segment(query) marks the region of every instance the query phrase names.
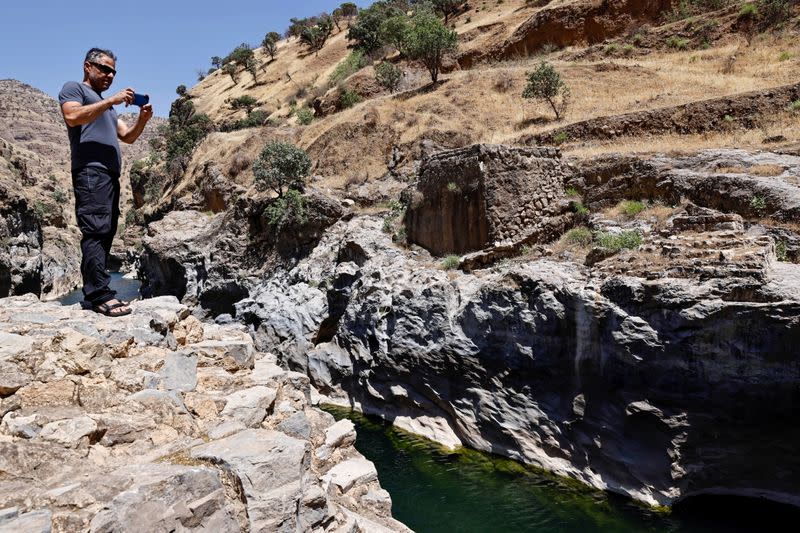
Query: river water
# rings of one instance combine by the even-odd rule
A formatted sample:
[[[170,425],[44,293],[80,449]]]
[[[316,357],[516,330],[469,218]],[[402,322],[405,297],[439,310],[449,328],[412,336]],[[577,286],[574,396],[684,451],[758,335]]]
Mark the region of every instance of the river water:
[[[110,273],[111,277],[110,287],[117,292],[117,298],[127,301],[134,300],[140,298],[139,288],[141,284],[139,280],[124,278],[121,272]],[[62,305],[71,305],[83,301],[83,294],[81,289],[79,288],[57,299]]]
[[[338,419],[349,418],[356,424],[357,435],[356,448],[376,465],[381,485],[392,495],[393,516],[419,533],[505,533],[678,532],[738,532],[787,530],[786,524],[800,524],[800,509],[753,499],[730,497],[699,497],[668,512],[658,512],[620,496],[590,489],[576,482],[560,478],[510,460],[471,450],[448,452],[435,443],[396,429],[381,420],[333,407],[324,407]]]

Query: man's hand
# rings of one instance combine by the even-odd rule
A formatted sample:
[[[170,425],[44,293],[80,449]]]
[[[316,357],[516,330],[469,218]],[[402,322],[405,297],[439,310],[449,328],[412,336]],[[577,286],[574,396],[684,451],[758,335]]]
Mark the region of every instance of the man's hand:
[[[153,109],[152,104],[146,104],[141,107],[138,120],[146,123],[148,121],[152,118],[153,114]]]
[[[111,101],[112,105],[117,105],[125,103],[126,107],[132,103],[134,98],[134,90],[131,88],[126,88],[121,91],[110,97],[108,101]]]

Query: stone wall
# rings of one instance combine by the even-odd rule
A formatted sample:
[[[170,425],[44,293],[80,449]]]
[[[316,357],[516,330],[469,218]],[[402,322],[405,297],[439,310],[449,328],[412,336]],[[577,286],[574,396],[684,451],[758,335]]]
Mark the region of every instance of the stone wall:
[[[527,148],[481,144],[439,153],[426,160],[420,168],[419,179],[415,189],[408,193],[409,205],[406,216],[406,225],[409,241],[422,246],[436,254],[461,253],[478,250],[506,241],[517,241],[532,233],[540,222],[556,212],[555,203],[564,196],[563,181],[569,170],[556,148]]]

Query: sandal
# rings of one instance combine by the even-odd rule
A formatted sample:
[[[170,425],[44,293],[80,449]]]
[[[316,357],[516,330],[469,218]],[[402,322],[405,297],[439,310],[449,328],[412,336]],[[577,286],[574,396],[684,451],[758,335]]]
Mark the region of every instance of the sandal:
[[[119,302],[112,304],[105,302],[97,305],[92,308],[95,312],[111,317],[119,317],[131,314],[131,309],[127,308],[127,304],[124,302]]]

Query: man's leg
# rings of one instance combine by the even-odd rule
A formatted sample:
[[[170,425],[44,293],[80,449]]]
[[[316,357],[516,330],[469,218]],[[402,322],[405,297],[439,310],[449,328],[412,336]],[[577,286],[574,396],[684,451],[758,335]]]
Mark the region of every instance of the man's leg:
[[[114,178],[100,168],[87,167],[73,174],[73,183],[75,192],[77,221],[82,234],[81,246],[82,254],[81,270],[84,284],[83,290],[85,301],[93,307],[114,299],[117,294],[109,287],[110,277],[106,271],[106,264],[115,225],[113,221],[115,193]]]

